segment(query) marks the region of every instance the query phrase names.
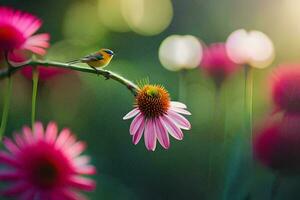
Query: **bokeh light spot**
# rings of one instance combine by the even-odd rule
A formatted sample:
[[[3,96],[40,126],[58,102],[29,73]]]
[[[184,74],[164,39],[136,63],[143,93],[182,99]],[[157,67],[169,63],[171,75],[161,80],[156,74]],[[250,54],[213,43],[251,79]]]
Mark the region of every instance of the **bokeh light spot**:
[[[122,12],[126,21],[130,27],[133,31],[142,35],[155,35],[160,33],[168,27],[171,22],[173,15],[173,8],[171,0],[122,0]]]

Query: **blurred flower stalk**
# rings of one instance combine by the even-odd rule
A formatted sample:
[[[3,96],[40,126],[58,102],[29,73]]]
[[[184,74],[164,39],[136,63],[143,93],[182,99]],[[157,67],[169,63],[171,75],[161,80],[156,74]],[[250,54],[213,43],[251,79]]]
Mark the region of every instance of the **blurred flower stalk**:
[[[196,68],[199,64],[202,58],[202,46],[199,40],[195,36],[189,35],[171,35],[164,40],[161,44],[159,50],[159,58],[161,63],[167,70],[174,71],[179,71],[179,95],[181,100],[185,100],[187,96],[186,89],[186,82],[185,77],[188,70]]]
[[[250,141],[252,141],[253,133],[252,127],[253,125],[252,113],[253,107],[253,68],[261,69],[266,67],[270,65],[274,58],[274,47],[272,42],[267,35],[259,31],[253,30],[249,32],[243,29],[239,29],[230,34],[226,42],[226,47],[228,55],[236,64],[244,65],[245,75],[245,93],[244,97],[245,103],[245,121],[246,129],[250,135]]]

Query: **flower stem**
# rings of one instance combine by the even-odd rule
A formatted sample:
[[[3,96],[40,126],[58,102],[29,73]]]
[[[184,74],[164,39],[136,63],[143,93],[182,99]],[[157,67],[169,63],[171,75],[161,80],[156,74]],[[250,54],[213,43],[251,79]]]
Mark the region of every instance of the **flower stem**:
[[[58,62],[52,61],[31,60],[29,61],[21,64],[13,67],[14,68],[7,68],[3,70],[0,70],[0,79],[6,77],[10,74],[15,72],[25,67],[30,66],[34,67],[35,66],[54,67],[59,68],[63,68],[71,70],[100,75],[106,78],[107,79],[111,79],[116,81],[123,85],[134,95],[136,95],[139,88],[137,85],[125,78],[113,72],[107,70],[101,69],[97,69],[97,71],[94,69],[88,67],[84,67],[76,65]]]
[[[6,128],[7,122],[9,111],[10,103],[11,99],[12,87],[12,77],[8,77],[6,85],[6,89],[4,97],[4,105],[3,110],[1,123],[0,130],[0,140],[2,140],[2,138],[5,132]]]
[[[245,65],[245,94],[244,98],[245,104],[244,103],[245,109],[245,120],[246,130],[249,134],[250,144],[250,148],[252,148],[252,139],[253,135],[252,124],[252,118],[253,100],[253,72],[252,67],[247,65],[246,67]]]
[[[38,67],[33,67],[32,76],[33,83],[32,94],[32,105],[31,116],[31,120],[32,130],[34,130],[34,126],[36,113],[36,104],[37,94],[38,84],[39,72],[37,68]]]
[[[185,81],[186,77],[185,79],[187,72],[187,71],[183,69],[183,71],[182,69],[179,73],[179,98],[181,101],[185,101],[187,96],[186,91],[186,79]]]

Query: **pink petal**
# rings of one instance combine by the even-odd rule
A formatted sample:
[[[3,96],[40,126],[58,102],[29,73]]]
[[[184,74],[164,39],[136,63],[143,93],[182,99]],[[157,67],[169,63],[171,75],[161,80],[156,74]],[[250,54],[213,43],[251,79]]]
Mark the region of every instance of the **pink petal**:
[[[42,55],[42,56],[46,54],[46,50],[43,48],[33,46],[29,45],[24,45],[24,47],[23,48],[31,51],[36,54],[41,55]]]
[[[37,122],[34,124],[34,128],[35,138],[38,140],[42,140],[44,135],[44,130],[43,126],[41,122]]]
[[[13,154],[17,153],[18,151],[19,153],[19,149],[17,145],[10,139],[5,137],[3,141],[3,143],[8,150]]]
[[[57,148],[61,148],[64,144],[69,138],[71,135],[71,133],[69,129],[63,129],[57,138],[55,145]]]
[[[170,143],[169,136],[167,130],[163,125],[160,119],[156,119],[158,120],[155,120],[155,127],[158,140],[161,145],[166,149],[168,149],[170,147]]]
[[[145,123],[146,122],[142,123],[138,130],[137,130],[135,134],[134,134],[132,139],[134,144],[136,145],[140,140],[144,131]]]
[[[175,107],[171,107],[170,110],[175,111],[175,112],[187,115],[191,115],[192,114],[188,111],[180,108]]]
[[[23,178],[24,175],[18,171],[13,170],[9,169],[1,169],[0,172],[0,180],[2,181],[13,180],[17,180],[21,178]]]
[[[131,118],[135,116],[140,113],[139,109],[137,108],[135,108],[123,117],[123,120],[126,120]]]
[[[180,102],[175,101],[171,101],[171,106],[174,107],[185,109],[188,107],[184,104]]]
[[[74,160],[76,166],[80,166],[88,164],[90,161],[91,160],[89,156],[84,155],[82,156],[76,157]]]
[[[22,127],[24,128],[22,129],[24,141],[28,144],[31,144],[34,140],[33,136],[32,131],[29,127],[25,126],[26,127]]]
[[[83,195],[68,189],[66,189],[62,192],[61,196],[63,197],[63,200],[88,200],[87,197],[86,197]]]
[[[0,151],[0,163],[6,165],[12,166],[14,167],[18,167],[19,165],[19,163],[17,159],[9,154],[3,151]]]
[[[70,178],[69,182],[69,186],[74,187],[74,188],[83,190],[87,191],[91,191],[95,189],[96,185],[94,181],[90,179],[78,176],[74,176]]]
[[[41,20],[35,19],[37,20],[32,21],[29,27],[27,27],[24,33],[27,37],[33,34],[40,28],[42,24]]]
[[[149,119],[147,120],[146,120],[144,136],[145,145],[148,150],[154,151],[156,147],[156,131],[154,127],[154,124],[153,119]]]
[[[144,118],[142,114],[140,112],[133,120],[130,126],[130,135],[135,135],[136,133],[139,129],[142,124],[144,124]]]
[[[49,43],[48,41],[50,37],[49,34],[39,34],[32,36],[26,40],[25,46],[33,46],[38,47],[47,48],[49,47]]]
[[[191,129],[191,125],[189,121],[184,117],[177,113],[171,110],[168,111],[168,116],[181,128],[186,130],[190,130]]]
[[[58,130],[56,123],[52,122],[50,122],[47,127],[46,129],[45,136],[46,141],[48,141],[50,143],[54,143],[57,136]]]
[[[178,140],[182,140],[183,138],[183,134],[180,128],[176,127],[178,126],[166,116],[165,115],[161,117],[160,118],[160,119],[162,123],[166,128],[170,134],[172,136],[176,139]]]
[[[96,173],[96,169],[95,167],[90,165],[85,165],[87,166],[82,166],[77,168],[76,171],[77,174],[88,175],[92,175]]]
[[[70,155],[71,157],[75,157],[79,155],[85,150],[86,146],[87,145],[83,142],[79,141],[80,142],[77,142],[73,145],[67,150],[66,150]]]

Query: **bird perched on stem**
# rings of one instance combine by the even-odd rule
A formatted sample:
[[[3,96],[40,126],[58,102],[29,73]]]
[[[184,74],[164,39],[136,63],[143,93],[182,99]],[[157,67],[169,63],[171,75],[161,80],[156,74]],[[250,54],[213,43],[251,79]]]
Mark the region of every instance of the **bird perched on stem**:
[[[89,65],[90,67],[94,69],[98,72],[97,68],[103,68],[107,66],[113,58],[114,54],[112,50],[103,48],[96,52],[85,56],[85,57],[67,62],[68,64],[81,63],[85,63]]]

